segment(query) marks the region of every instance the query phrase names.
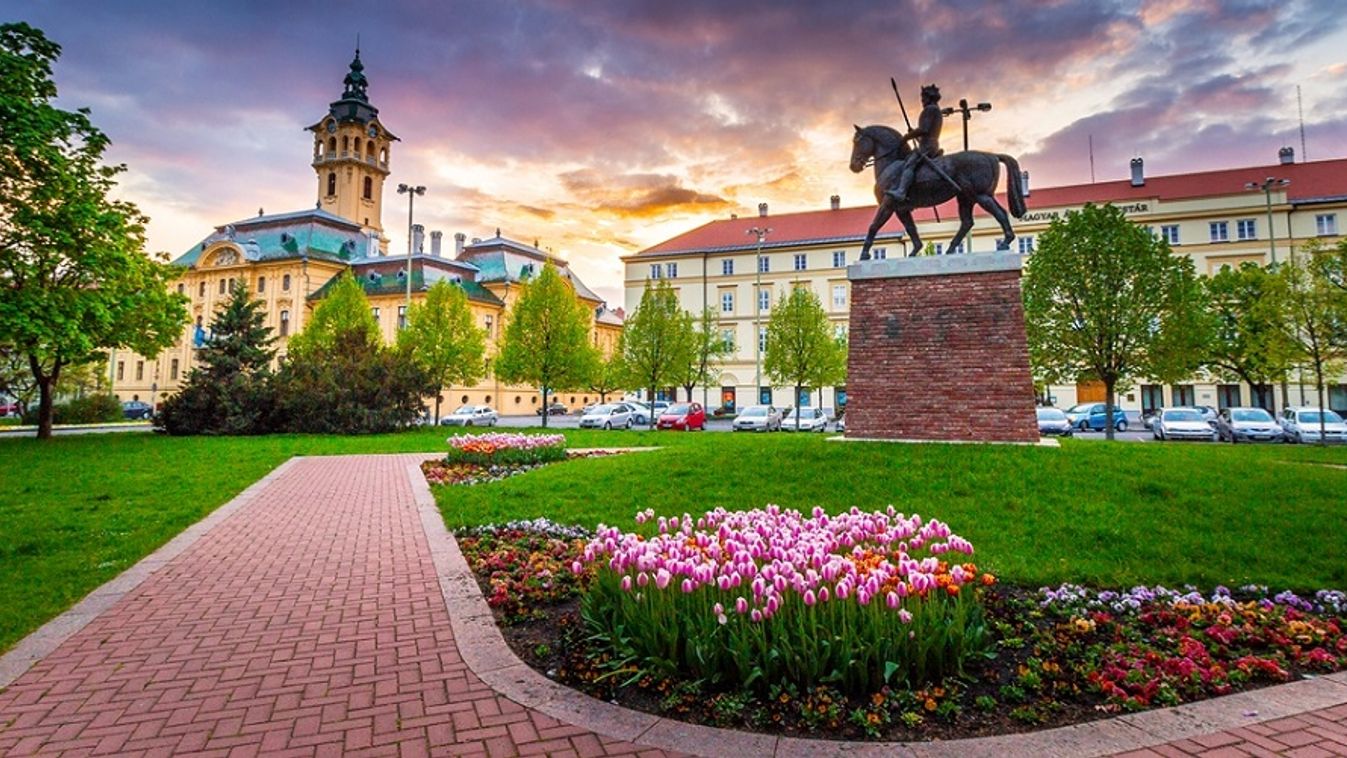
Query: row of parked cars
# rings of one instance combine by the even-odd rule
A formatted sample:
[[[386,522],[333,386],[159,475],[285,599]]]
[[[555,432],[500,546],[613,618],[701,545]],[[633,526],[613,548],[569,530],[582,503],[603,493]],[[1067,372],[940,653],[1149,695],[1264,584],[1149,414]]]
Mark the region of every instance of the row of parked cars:
[[[1239,407],[1217,410],[1208,406],[1181,406],[1160,409],[1142,418],[1156,440],[1197,440],[1237,442],[1277,442],[1310,443],[1322,441],[1331,443],[1347,442],[1347,424],[1335,411],[1309,407],[1286,407],[1277,418],[1261,407]],[[1065,411],[1054,408],[1038,408],[1037,412],[1040,434],[1070,436],[1076,431],[1099,430],[1104,428],[1107,412],[1104,403],[1088,403],[1075,406]],[[1114,429],[1126,432],[1128,424],[1124,411],[1114,408]]]

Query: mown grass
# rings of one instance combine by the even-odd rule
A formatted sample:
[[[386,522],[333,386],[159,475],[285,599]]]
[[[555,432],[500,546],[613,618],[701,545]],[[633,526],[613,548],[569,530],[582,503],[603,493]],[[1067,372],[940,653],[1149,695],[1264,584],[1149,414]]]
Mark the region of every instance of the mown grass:
[[[1347,586],[1347,471],[1309,463],[1347,464],[1347,449],[1071,442],[1060,449],[835,443],[818,436],[567,431],[572,446],[662,445],[661,451],[568,462],[491,485],[445,488],[436,494],[450,526],[539,516],[592,525],[600,521],[627,526],[636,510],[652,507],[661,514],[699,513],[716,506],[750,507],[772,502],[795,508],[897,507],[944,519],[978,547],[978,562],[1010,580],[1034,584],[1069,580],[1105,584],[1254,581],[1299,589]],[[146,434],[103,434],[63,437],[40,443],[30,439],[0,440],[0,651],[48,620],[294,455],[444,451],[445,430],[428,429],[396,435],[360,437],[170,438]]]

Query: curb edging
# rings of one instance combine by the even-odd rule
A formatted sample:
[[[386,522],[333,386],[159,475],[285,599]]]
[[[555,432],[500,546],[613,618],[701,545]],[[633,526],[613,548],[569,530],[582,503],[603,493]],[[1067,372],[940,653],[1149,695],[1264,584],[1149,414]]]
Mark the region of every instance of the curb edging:
[[[460,656],[471,671],[500,694],[525,707],[599,734],[654,748],[706,756],[745,755],[794,756],[893,755],[926,758],[1021,755],[1056,756],[1101,756],[1153,747],[1177,740],[1243,727],[1347,703],[1347,671],[1180,705],[1039,731],[934,742],[856,742],[767,735],[684,723],[601,701],[545,677],[516,656],[506,642],[454,537],[450,533],[418,464],[410,464],[407,471]]]

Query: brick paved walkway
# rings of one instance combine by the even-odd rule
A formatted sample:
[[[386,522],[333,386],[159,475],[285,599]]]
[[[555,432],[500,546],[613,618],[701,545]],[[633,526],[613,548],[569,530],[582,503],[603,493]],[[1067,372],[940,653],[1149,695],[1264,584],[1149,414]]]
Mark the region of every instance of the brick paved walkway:
[[[571,727],[498,696],[469,671],[460,658],[405,471],[417,457],[303,458],[255,498],[33,667],[0,695],[0,753],[168,754],[203,751],[223,755],[284,752],[300,755],[322,754],[603,755],[636,754],[642,749]]]
[[[407,470],[424,456],[300,458],[258,487],[232,514],[192,529],[205,533],[175,557],[149,561],[153,573],[104,610],[0,692],[0,754],[124,754],[621,755],[662,753],[578,728],[516,703],[481,681],[460,658],[450,620],[431,547],[447,538],[426,538]],[[1347,691],[1347,679],[1331,677],[1310,697],[1302,684],[1250,694],[1265,710],[1296,715],[1220,731],[1252,713],[1230,713],[1234,698],[1051,731],[961,742],[865,746],[735,734],[667,723],[629,732],[632,739],[710,754],[967,756],[971,755],[1104,755],[1131,746],[1188,737],[1126,755],[1137,756],[1347,755],[1347,708],[1336,687]],[[552,714],[600,705],[579,696],[569,705],[553,702]]]

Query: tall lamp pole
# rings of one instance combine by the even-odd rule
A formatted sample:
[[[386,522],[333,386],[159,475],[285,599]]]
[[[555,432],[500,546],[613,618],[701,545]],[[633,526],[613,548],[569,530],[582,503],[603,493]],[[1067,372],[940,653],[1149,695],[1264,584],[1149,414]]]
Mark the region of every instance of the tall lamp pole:
[[[407,194],[409,198],[408,231],[407,246],[406,279],[406,301],[404,311],[404,325],[410,314],[412,284],[413,235],[414,200],[416,196],[425,194],[426,188],[420,185],[412,186],[405,184],[399,184],[397,188],[398,194]]]
[[[753,299],[755,332],[753,336],[755,351],[755,390],[756,400],[754,404],[761,404],[761,326],[760,322],[762,310],[761,301],[762,247],[767,236],[772,230],[766,227],[754,227],[747,230],[747,234],[756,236],[757,244],[757,252],[755,260],[755,289]]]
[[[1267,216],[1270,260],[1271,267],[1275,269],[1277,265],[1277,260],[1271,198],[1271,192],[1275,189],[1286,187],[1291,183],[1289,179],[1268,176],[1261,182],[1248,182],[1245,186],[1245,190],[1256,191],[1262,191],[1265,195],[1266,212]],[[1285,374],[1282,375],[1281,387],[1283,407],[1289,407],[1289,393],[1288,384]]]
[[[992,107],[990,103],[986,102],[982,102],[975,105],[970,105],[967,99],[960,98],[958,107],[949,107],[942,109],[941,113],[945,116],[950,116],[957,112],[962,115],[963,129],[963,143],[965,152],[969,149],[968,126],[973,111],[986,112],[990,111]]]

